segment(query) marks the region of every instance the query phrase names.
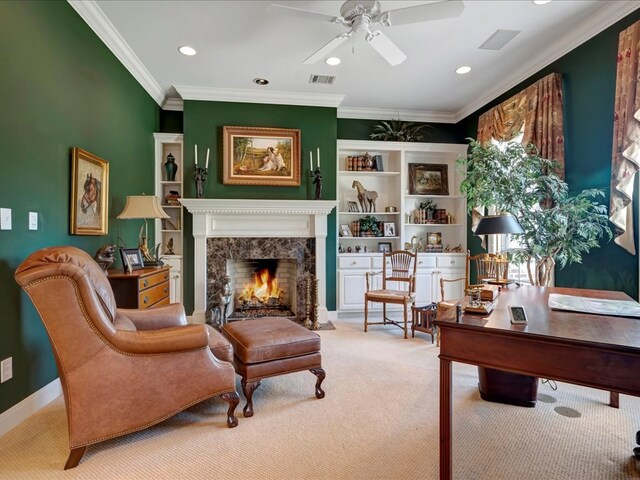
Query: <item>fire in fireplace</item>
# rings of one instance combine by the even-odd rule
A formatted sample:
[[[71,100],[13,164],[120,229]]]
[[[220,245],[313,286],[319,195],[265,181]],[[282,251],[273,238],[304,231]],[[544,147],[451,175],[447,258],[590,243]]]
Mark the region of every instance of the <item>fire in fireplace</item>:
[[[230,277],[235,299],[234,303],[235,307],[229,318],[258,317],[263,316],[290,316],[295,317],[296,306],[292,300],[296,298],[296,287],[297,269],[296,262],[291,259],[253,259],[251,260],[227,260],[227,273]]]

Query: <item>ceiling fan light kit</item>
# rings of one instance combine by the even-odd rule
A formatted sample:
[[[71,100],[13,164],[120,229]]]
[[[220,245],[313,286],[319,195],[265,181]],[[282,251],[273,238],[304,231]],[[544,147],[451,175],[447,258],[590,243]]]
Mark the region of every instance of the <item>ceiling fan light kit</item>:
[[[267,10],[278,13],[343,25],[349,28],[348,32],[339,34],[305,60],[304,64],[314,64],[326,56],[355,34],[364,34],[366,42],[392,66],[398,65],[405,61],[407,57],[382,31],[374,28],[378,26],[386,28],[397,25],[452,18],[460,16],[465,8],[462,0],[448,0],[388,11],[383,11],[379,0],[348,0],[341,5],[340,16],[334,16],[302,9],[276,4],[270,4]]]

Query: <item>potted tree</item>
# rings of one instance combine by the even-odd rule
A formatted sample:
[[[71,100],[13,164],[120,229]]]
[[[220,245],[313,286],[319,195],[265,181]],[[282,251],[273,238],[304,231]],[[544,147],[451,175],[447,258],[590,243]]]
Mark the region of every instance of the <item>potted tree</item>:
[[[458,165],[468,173],[461,185],[461,191],[467,197],[469,212],[475,207],[494,207],[498,213],[510,213],[517,218],[524,230],[524,234],[518,236],[521,247],[510,252],[513,260],[519,263],[526,262],[530,284],[538,286],[548,286],[556,263],[561,268],[575,262],[580,263],[584,253],[600,246],[600,238],[606,235],[609,240],[613,237],[608,224],[607,207],[594,200],[605,195],[600,189],[587,189],[574,196],[569,195],[568,186],[557,174],[557,162],[540,157],[536,148],[532,145],[525,147],[516,142],[508,142],[503,150],[494,145],[483,145],[472,139],[468,153],[458,159]]]

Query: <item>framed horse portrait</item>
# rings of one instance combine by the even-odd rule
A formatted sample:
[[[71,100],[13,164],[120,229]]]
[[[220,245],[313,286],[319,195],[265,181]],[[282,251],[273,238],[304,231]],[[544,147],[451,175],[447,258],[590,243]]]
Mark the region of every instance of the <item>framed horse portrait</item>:
[[[74,235],[106,235],[108,231],[108,193],[109,165],[108,161],[102,159],[78,147],[74,147],[72,151],[72,164],[70,222],[70,233]]]
[[[301,131],[297,129],[246,127],[224,126],[223,131],[223,183],[233,185],[299,186],[301,166],[300,145]]]

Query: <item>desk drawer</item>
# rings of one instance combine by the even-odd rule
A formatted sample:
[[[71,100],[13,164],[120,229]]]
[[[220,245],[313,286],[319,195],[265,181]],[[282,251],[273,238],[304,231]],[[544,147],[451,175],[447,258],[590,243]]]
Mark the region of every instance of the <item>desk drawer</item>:
[[[152,287],[166,281],[168,281],[169,277],[169,271],[165,270],[165,271],[160,272],[143,277],[139,278],[139,290],[141,291],[150,287]]]
[[[140,292],[139,295],[139,300],[138,302],[139,308],[148,308],[154,305],[165,298],[169,298],[169,284],[167,280],[165,282],[152,287]]]
[[[419,269],[430,268],[435,268],[436,266],[436,257],[434,256],[427,256],[419,254],[418,255],[417,264],[417,268]]]

